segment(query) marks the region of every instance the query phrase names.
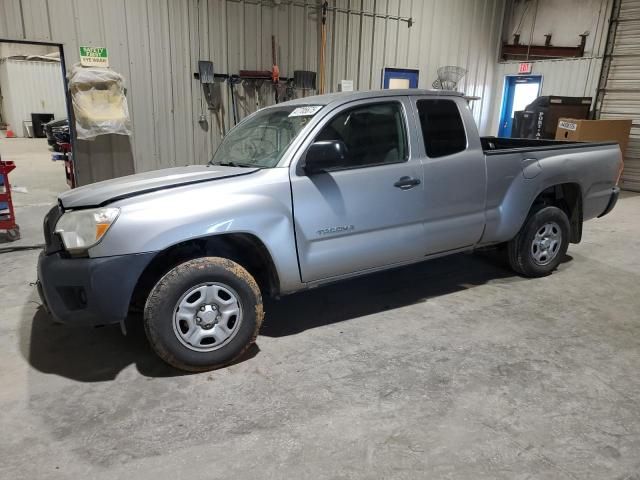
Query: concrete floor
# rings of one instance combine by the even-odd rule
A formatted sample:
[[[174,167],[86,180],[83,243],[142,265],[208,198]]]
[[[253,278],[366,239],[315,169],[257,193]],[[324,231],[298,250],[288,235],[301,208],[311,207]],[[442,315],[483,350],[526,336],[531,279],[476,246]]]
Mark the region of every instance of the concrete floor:
[[[626,195],[611,216],[587,223],[583,243],[569,248],[569,255],[554,276],[536,280],[520,279],[492,258],[464,254],[268,302],[266,324],[252,353],[235,365],[212,373],[185,375],[167,367],[154,356],[140,333],[124,338],[117,328],[75,329],[52,324],[39,308],[34,289],[36,250],[0,255],[2,304],[0,320],[0,478],[270,479],[433,478],[466,479],[640,479],[640,460],[640,196]]]

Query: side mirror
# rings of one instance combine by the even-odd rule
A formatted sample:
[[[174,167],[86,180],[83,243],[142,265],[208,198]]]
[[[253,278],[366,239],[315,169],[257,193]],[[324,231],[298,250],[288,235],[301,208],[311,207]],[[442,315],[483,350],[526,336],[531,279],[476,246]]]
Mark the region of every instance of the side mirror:
[[[326,141],[318,141],[313,143],[309,148],[306,155],[305,160],[304,170],[307,175],[311,175],[328,171],[338,167],[344,166],[347,156],[347,148],[344,142],[340,140],[330,140]]]

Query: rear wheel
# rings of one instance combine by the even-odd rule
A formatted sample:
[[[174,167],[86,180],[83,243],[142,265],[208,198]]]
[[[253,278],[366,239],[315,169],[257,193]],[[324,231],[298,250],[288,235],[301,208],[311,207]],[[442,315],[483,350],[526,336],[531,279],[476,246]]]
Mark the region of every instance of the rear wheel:
[[[203,371],[221,367],[239,358],[255,340],[264,316],[262,300],[258,286],[252,276],[240,265],[230,260],[217,257],[205,257],[188,261],[169,271],[153,288],[146,302],[144,318],[145,331],[154,350],[164,361],[177,368],[189,371]]]
[[[511,267],[517,272],[525,276],[532,277],[546,276],[556,269],[563,258],[568,248],[570,233],[570,223],[564,211],[554,206],[546,206],[533,211],[516,237],[508,243],[508,256]]]

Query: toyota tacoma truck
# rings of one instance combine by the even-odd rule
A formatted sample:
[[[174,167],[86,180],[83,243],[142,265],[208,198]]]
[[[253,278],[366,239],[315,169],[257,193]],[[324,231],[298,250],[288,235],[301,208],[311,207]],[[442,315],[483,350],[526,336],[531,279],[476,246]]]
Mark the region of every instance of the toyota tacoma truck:
[[[201,371],[226,365],[241,355],[256,339],[264,316],[263,296],[279,296],[356,276],[465,251],[503,244],[512,269],[526,277],[550,275],[562,259],[570,243],[580,243],[584,221],[608,214],[617,201],[623,159],[616,143],[584,143],[480,137],[466,98],[455,92],[416,90],[389,90],[310,96],[262,109],[243,120],[225,137],[209,164],[170,168],[96,183],[64,192],[44,220],[45,249],[38,260],[38,288],[44,304],[58,322],[87,325],[122,324],[132,311],[142,312],[145,331],[155,352],[166,362],[185,371]]]

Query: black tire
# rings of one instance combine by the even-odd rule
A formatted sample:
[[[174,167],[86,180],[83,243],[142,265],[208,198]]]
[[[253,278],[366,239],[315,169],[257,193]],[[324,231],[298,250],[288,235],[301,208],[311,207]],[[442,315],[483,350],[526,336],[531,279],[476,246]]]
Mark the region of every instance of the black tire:
[[[564,257],[568,248],[570,233],[570,224],[567,216],[562,209],[552,206],[542,206],[532,211],[517,236],[509,242],[507,247],[509,264],[514,271],[526,277],[542,277],[551,274],[557,267]],[[548,263],[542,264],[534,258],[532,251],[536,234],[545,226],[553,223],[559,227],[561,235],[557,251]]]
[[[21,236],[19,228],[14,228],[16,229],[11,229],[6,231],[6,235],[9,241],[15,241],[19,240]]]
[[[181,370],[196,372],[211,370],[225,366],[237,359],[254,343],[259,331],[264,315],[262,297],[256,281],[242,266],[228,259],[216,257],[204,257],[188,261],[175,267],[159,280],[152,290],[146,302],[144,313],[144,326],[147,337],[154,351],[167,363]],[[200,285],[218,283],[229,287],[238,297],[238,303],[241,309],[240,321],[233,337],[213,351],[195,351],[180,340],[178,331],[174,329],[174,315],[177,311],[178,302],[185,298],[185,293]]]

